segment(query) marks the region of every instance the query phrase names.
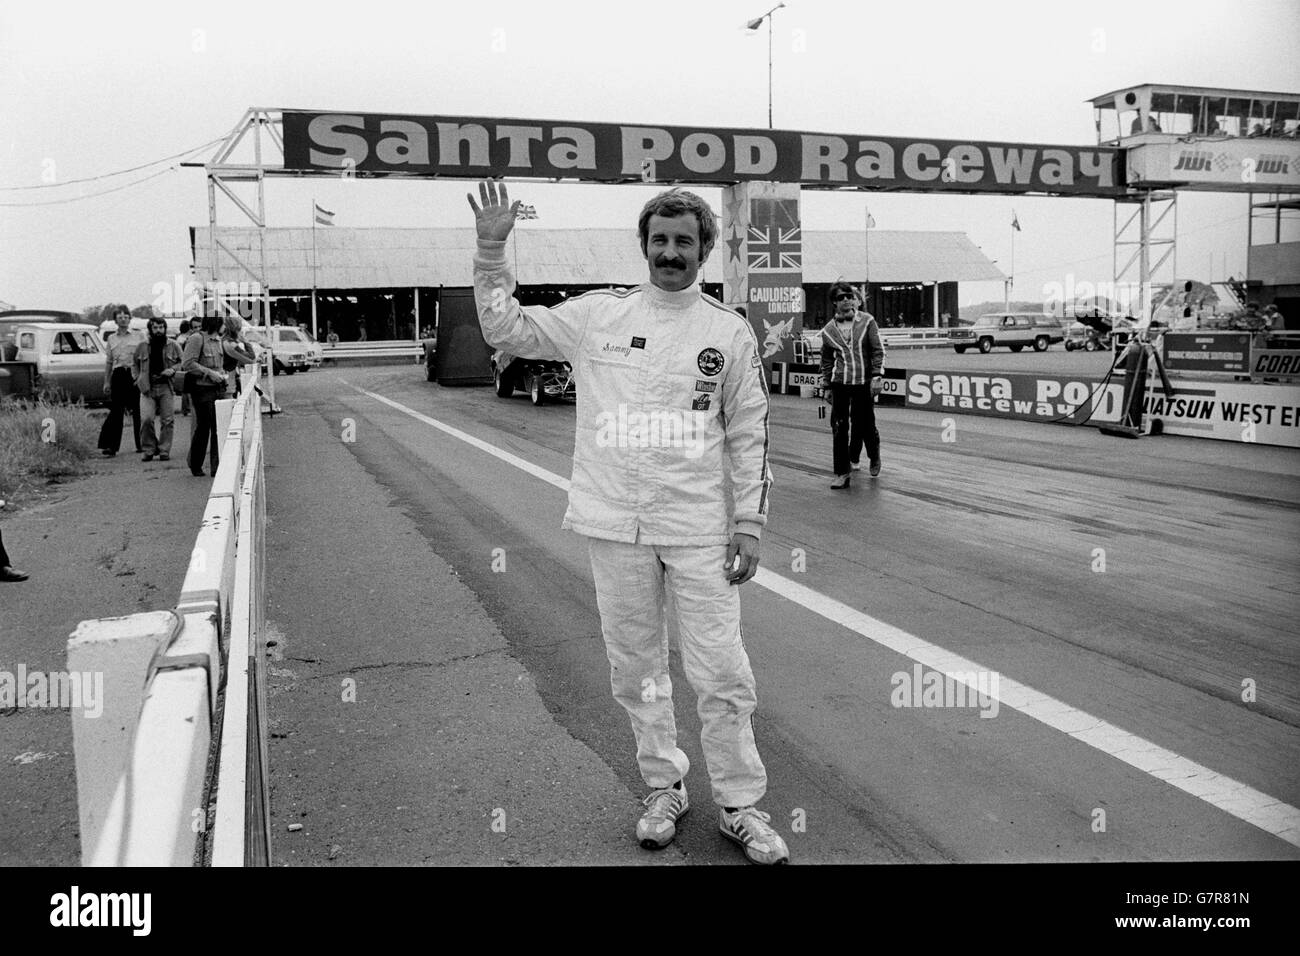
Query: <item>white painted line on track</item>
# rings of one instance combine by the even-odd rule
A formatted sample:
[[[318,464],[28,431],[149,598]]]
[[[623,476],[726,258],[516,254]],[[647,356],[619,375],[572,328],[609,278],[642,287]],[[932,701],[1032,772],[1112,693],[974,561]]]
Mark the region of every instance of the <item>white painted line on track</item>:
[[[569,480],[557,475],[469,434],[416,411],[383,396],[361,388],[344,380],[339,380],[344,384],[355,389],[363,394],[406,414],[424,423],[458,439],[535,477],[567,492],[570,485]]]
[[[996,692],[987,685],[978,689],[1002,704],[1199,799],[1300,848],[1300,813],[1299,809],[1043,693],[999,674]],[[973,675],[993,670],[868,615],[772,571],[760,567],[752,582],[818,615],[975,690]],[[570,481],[478,438],[385,397],[343,381],[361,393],[472,446],[558,488],[568,491]]]

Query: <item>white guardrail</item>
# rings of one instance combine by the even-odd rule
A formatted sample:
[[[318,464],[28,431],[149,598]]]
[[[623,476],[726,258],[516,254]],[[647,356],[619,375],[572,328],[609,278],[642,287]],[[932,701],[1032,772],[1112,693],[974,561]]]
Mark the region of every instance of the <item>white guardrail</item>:
[[[265,498],[262,447],[262,399],[254,389],[259,380],[255,365],[245,371],[241,398],[218,402],[218,432],[226,437],[176,609],[81,622],[68,641],[68,671],[104,674],[104,710],[94,719],[74,708],[72,715],[83,865],[97,866],[269,865],[269,802],[267,782],[263,614]]]
[[[323,362],[331,362],[380,358],[409,358],[417,363],[424,360],[423,343],[404,340],[394,341],[354,342],[342,343],[334,345],[326,344],[322,346]]]
[[[938,329],[912,328],[902,328],[898,329],[879,329],[881,338],[887,348],[891,349],[932,346],[936,347],[950,344],[949,339],[949,329],[945,328]]]

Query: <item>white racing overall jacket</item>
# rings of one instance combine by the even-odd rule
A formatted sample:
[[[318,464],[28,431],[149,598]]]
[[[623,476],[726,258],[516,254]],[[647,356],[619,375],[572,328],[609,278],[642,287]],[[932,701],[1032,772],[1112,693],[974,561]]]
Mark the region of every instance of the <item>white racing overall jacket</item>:
[[[666,545],[712,545],[729,543],[733,531],[759,536],[766,521],[771,477],[768,459],[768,395],[755,335],[744,318],[693,288],[671,293],[647,283],[626,291],[596,290],[550,308],[518,305],[503,241],[479,240],[474,262],[475,295],[484,338],[490,346],[527,358],[568,361],[574,369],[577,399],[575,445],[568,507],[562,526],[588,536],[616,541]]]

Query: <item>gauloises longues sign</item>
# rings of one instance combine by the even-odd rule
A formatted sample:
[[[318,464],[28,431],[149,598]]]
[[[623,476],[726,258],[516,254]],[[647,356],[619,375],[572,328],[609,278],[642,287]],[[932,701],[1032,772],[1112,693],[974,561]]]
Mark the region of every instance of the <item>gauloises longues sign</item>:
[[[648,181],[720,184],[754,180],[795,183],[805,186],[986,193],[1035,192],[1065,195],[1113,197],[1125,194],[1122,152],[1113,148],[1042,145],[762,130],[681,127],[441,116],[283,111],[285,168],[290,170],[467,178],[512,176],[609,182]]]

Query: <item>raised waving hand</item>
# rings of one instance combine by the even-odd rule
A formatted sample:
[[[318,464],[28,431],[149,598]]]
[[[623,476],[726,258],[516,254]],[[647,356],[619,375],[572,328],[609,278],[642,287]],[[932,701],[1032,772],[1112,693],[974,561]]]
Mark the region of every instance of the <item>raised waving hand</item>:
[[[520,201],[510,202],[505,182],[498,184],[488,180],[479,182],[479,191],[482,207],[476,203],[472,194],[467,194],[467,198],[476,216],[477,235],[479,239],[504,241],[509,235],[514,226]]]

